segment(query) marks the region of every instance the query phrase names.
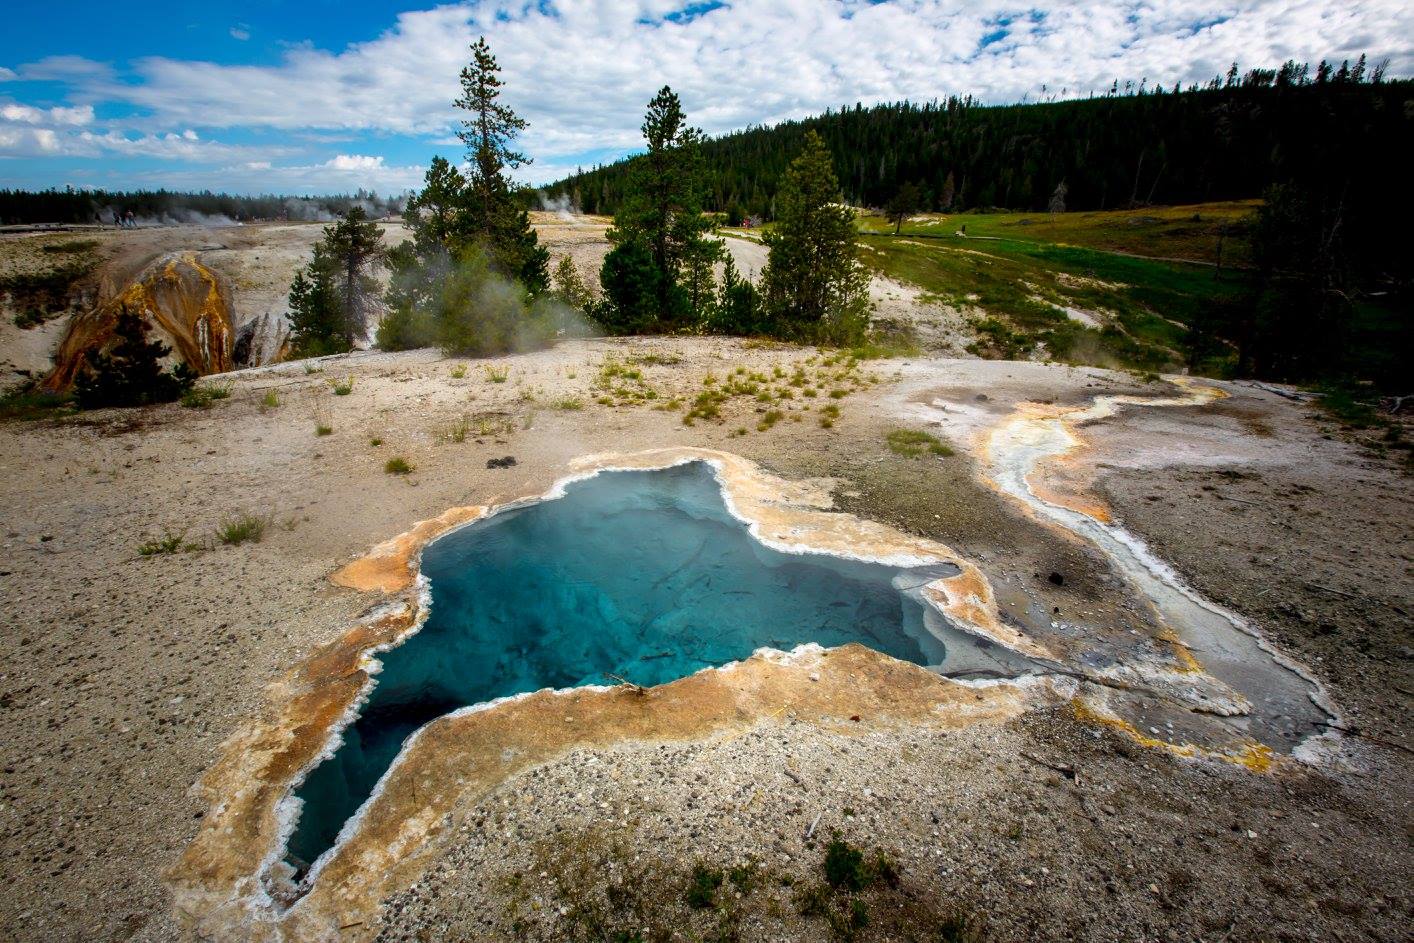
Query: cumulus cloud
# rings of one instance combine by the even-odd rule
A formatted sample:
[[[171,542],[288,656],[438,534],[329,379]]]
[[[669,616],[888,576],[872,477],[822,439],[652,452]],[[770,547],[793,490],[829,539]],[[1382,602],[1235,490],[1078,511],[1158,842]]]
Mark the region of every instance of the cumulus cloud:
[[[93,106],[41,108],[15,103],[2,103],[0,107],[0,120],[22,124],[35,125],[54,125],[73,126],[92,124],[94,117]]]
[[[231,37],[239,41],[246,41],[250,39],[251,34],[247,24],[239,24],[228,29]]]
[[[126,127],[143,129],[155,148],[173,148],[166,133],[187,128],[258,130],[293,140],[322,136],[404,135],[455,154],[457,76],[472,41],[484,32],[503,67],[508,102],[532,123],[521,144],[539,161],[522,176],[537,182],[557,175],[587,151],[623,152],[638,147],[641,112],[658,87],[669,83],[682,96],[692,121],[712,133],[818,113],[827,107],[969,94],[987,103],[1104,91],[1116,79],[1147,79],[1149,85],[1204,82],[1236,60],[1245,68],[1297,59],[1391,58],[1390,76],[1414,73],[1414,7],[1405,0],[1073,0],[1044,7],[1007,0],[775,0],[687,5],[686,0],[482,0],[402,13],[381,35],[334,51],[298,44],[271,65],[227,65],[159,56],[135,60],[121,81],[107,65],[67,55],[19,66],[12,78],[64,80],[75,103],[119,102],[142,113]],[[343,153],[317,166],[332,180],[342,173],[393,174],[378,158]],[[53,115],[41,125],[60,129]]]
[[[379,156],[359,161],[339,163],[337,158],[317,163],[281,163],[264,160],[245,161],[217,168],[174,168],[150,173],[143,178],[153,186],[196,189],[214,186],[233,192],[275,192],[288,193],[351,192],[360,188],[385,194],[398,194],[420,186],[426,167],[415,165],[389,165]]]
[[[381,169],[384,164],[384,158],[380,156],[350,155],[340,154],[326,162],[323,166],[335,170],[367,171]]]

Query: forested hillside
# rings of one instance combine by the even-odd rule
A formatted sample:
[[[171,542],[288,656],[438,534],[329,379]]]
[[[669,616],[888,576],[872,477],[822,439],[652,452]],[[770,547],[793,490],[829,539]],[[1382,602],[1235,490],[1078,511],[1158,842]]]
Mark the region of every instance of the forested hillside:
[[[708,172],[708,209],[771,219],[778,180],[812,129],[830,148],[847,202],[881,207],[906,183],[921,188],[924,210],[992,208],[1047,210],[1062,183],[1065,209],[1104,209],[1146,204],[1176,204],[1259,197],[1270,184],[1342,169],[1379,188],[1385,201],[1408,200],[1411,183],[1403,165],[1414,141],[1414,81],[1385,81],[1378,72],[1367,75],[1361,62],[1355,69],[1287,65],[1279,70],[1255,70],[1184,90],[1117,86],[1101,98],[985,107],[968,98],[850,108],[799,121],[750,129],[703,142],[702,153]],[[545,189],[549,197],[570,197],[587,213],[612,213],[619,207],[628,186],[628,160],[576,174]]]
[[[131,213],[138,222],[199,223],[261,219],[285,219],[305,221],[329,221],[357,206],[375,218],[401,211],[402,198],[382,198],[378,194],[361,190],[356,193],[318,196],[236,195],[223,193],[158,190],[112,191],[67,188],[36,191],[0,189],[0,224],[113,223],[115,214]]]

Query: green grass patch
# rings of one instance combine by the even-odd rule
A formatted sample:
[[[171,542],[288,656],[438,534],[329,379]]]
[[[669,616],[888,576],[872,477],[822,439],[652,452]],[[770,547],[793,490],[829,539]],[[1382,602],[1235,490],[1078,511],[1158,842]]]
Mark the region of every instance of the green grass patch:
[[[724,882],[725,876],[721,870],[698,864],[694,868],[690,876],[685,896],[686,902],[695,909],[709,909],[715,905],[717,893]]]
[[[142,557],[174,554],[183,550],[186,531],[183,530],[179,532],[165,531],[161,537],[148,540],[138,546],[138,552]]]
[[[1168,252],[1165,258],[1140,258],[1120,253],[1119,240],[1092,240],[1088,246],[1058,241],[1065,234],[1057,227],[1019,226],[1017,213],[988,216],[956,216],[926,232],[905,232],[904,237],[865,235],[861,259],[880,274],[920,287],[937,300],[971,313],[979,339],[973,354],[1010,360],[1028,356],[1043,344],[1052,358],[1068,362],[1164,371],[1183,366],[1189,323],[1229,303],[1241,291],[1244,275],[1186,261],[1194,253]],[[1068,315],[1068,308],[1102,322],[1098,330]],[[968,226],[968,238],[952,235],[964,221]],[[860,228],[868,234],[882,229],[865,221]],[[1226,368],[1224,363],[1213,363],[1214,372]],[[994,231],[1004,235],[975,238]]]
[[[1350,383],[1327,384],[1319,388],[1316,402],[1322,411],[1345,427],[1356,429],[1365,429],[1386,425],[1387,421],[1378,413],[1373,391]]]
[[[953,449],[926,432],[915,430],[896,429],[888,433],[886,438],[889,449],[896,454],[910,458],[918,458],[928,454],[947,457],[955,454]]]
[[[405,475],[409,474],[414,470],[412,465],[404,459],[400,457],[389,458],[385,464],[384,469],[387,474],[396,475]]]
[[[217,539],[224,545],[239,545],[246,542],[259,542],[263,537],[267,524],[266,519],[242,512],[223,518],[219,523],[216,530]]]
[[[42,252],[50,254],[78,254],[90,252],[99,247],[100,243],[97,239],[76,239],[57,243],[53,243],[42,246]]]
[[[353,391],[354,385],[354,378],[350,376],[341,381],[334,381],[332,385],[334,394],[338,396],[344,396],[348,395]]]
[[[0,421],[31,421],[50,418],[73,410],[73,397],[71,393],[57,393],[28,386],[5,392],[0,398]]]
[[[204,409],[209,408],[214,402],[229,398],[234,388],[234,382],[229,382],[204,385],[194,385],[183,392],[180,398],[180,403],[183,407]]]

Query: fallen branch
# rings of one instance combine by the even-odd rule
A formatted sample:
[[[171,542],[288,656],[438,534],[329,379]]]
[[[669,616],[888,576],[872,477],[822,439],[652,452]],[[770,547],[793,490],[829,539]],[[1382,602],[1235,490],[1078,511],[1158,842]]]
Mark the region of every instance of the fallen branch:
[[[1026,751],[1021,751],[1021,755],[1031,761],[1060,773],[1073,781],[1078,779],[1077,773],[1074,767],[1067,764],[1052,762]]]
[[[605,672],[605,676],[623,686],[627,687],[631,693],[642,696],[646,693],[646,689],[642,686],[628,680],[616,674]]]
[[[1253,387],[1293,401],[1300,402],[1306,401],[1309,397],[1308,395],[1295,392],[1255,381],[1252,381],[1248,384]]]

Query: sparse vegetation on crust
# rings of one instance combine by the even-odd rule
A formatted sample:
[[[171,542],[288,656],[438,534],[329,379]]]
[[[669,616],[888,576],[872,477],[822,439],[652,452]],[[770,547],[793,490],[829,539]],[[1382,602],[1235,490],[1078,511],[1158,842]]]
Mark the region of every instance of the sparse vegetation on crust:
[[[930,434],[921,431],[897,429],[888,433],[886,439],[890,450],[896,454],[910,458],[917,458],[927,454],[945,457],[953,455],[955,451]]]
[[[216,530],[217,539],[224,545],[239,545],[246,542],[259,542],[263,537],[267,524],[267,519],[245,512],[240,512],[223,518],[219,523]]]

